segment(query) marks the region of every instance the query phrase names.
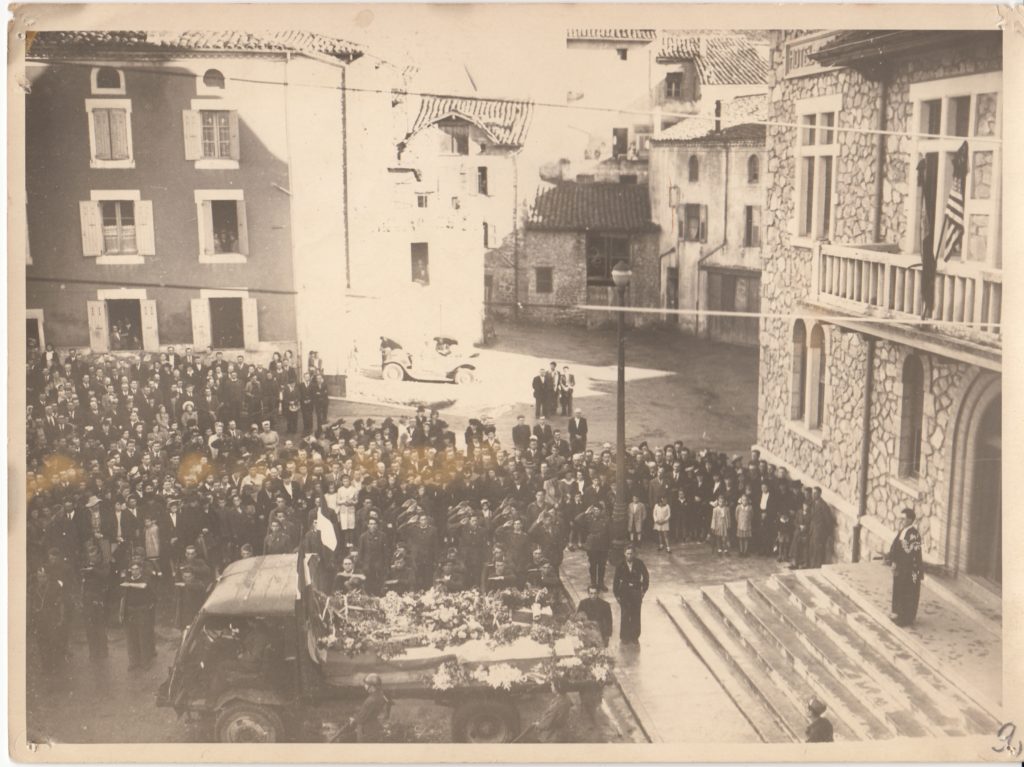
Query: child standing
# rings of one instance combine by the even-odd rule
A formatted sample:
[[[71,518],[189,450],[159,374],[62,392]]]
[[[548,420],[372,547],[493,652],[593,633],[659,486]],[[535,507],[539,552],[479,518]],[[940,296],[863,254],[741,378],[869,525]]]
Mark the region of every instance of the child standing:
[[[748,556],[749,545],[752,534],[752,530],[753,508],[749,497],[745,495],[739,500],[736,511],[736,535],[738,542],[740,556],[744,557]]]
[[[729,527],[729,516],[727,504],[724,498],[718,498],[713,503],[711,525],[711,533],[710,537],[712,546],[712,550],[720,555],[726,553],[728,543]]]
[[[645,505],[639,501],[639,496],[634,494],[627,510],[629,541],[638,545],[641,543],[642,533],[647,514],[647,510]]]
[[[653,509],[653,520],[654,528],[659,540],[659,551],[664,549],[667,553],[671,553],[669,537],[671,514],[671,508],[662,495]]]

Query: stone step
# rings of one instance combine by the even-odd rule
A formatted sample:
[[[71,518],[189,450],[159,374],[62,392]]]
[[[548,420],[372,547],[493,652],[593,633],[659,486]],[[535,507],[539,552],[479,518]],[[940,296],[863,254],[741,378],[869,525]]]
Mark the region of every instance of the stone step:
[[[788,594],[769,588],[766,583],[757,583],[747,580],[746,592],[754,603],[767,610],[794,634],[800,643],[811,653],[812,657],[848,688],[855,690],[876,715],[883,715],[896,735],[911,737],[941,737],[947,735],[941,728],[932,724],[927,717],[921,715],[908,697],[890,685],[880,683],[870,667],[859,654],[837,641],[823,625],[808,617],[805,612],[789,602]]]
[[[726,598],[724,586],[702,588],[703,602],[726,629],[733,640],[742,646],[746,653],[770,678],[770,689],[779,692],[788,700],[790,707],[802,721],[807,722],[806,706],[808,700],[813,696],[821,697],[830,709],[829,717],[833,724],[836,737],[843,740],[864,740],[863,729],[853,717],[848,720],[849,713],[832,706],[831,694],[822,695],[822,690],[827,688],[814,674],[804,675],[795,670],[787,657],[781,652],[754,627],[747,622],[747,617],[736,610]],[[788,718],[791,728],[798,719]]]
[[[878,712],[861,700],[854,690],[847,689],[842,680],[837,678],[808,651],[795,633],[767,609],[753,601],[746,592],[746,581],[726,585],[723,591],[724,598],[736,611],[744,616],[748,625],[760,635],[766,644],[773,648],[790,668],[803,679],[829,707],[830,711],[844,719],[860,739],[882,739],[899,735],[897,727],[886,718],[883,712]]]
[[[749,657],[743,647],[734,642],[728,632],[719,623],[716,616],[700,599],[685,600],[681,598],[677,604],[661,604],[687,641],[765,742],[794,742],[803,740],[804,715],[787,697],[779,692],[769,675]]]
[[[845,619],[835,613],[832,605],[824,596],[807,585],[794,573],[772,577],[763,587],[767,590],[775,590],[777,594],[776,603],[787,597],[791,608],[801,611],[812,622],[848,657],[857,659],[865,673],[870,675],[881,688],[912,710],[919,711],[919,719],[932,734],[956,737],[966,734],[959,711],[946,695],[923,679],[907,675],[848,625]]]
[[[978,702],[978,696],[965,692],[959,681],[953,683],[941,670],[940,664],[929,659],[926,652],[909,644],[904,632],[896,633],[897,629],[845,587],[840,577],[832,579],[825,569],[811,574],[802,571],[798,576],[804,585],[819,592],[822,599],[830,603],[832,611],[844,620],[851,630],[903,673],[933,693],[933,698],[948,715],[957,716],[967,733],[978,734],[991,733],[1000,727],[1000,720]]]
[[[956,579],[930,574],[923,582],[923,588],[927,589],[967,617],[975,625],[997,637],[1002,637],[1002,606],[1001,597],[968,577]]]

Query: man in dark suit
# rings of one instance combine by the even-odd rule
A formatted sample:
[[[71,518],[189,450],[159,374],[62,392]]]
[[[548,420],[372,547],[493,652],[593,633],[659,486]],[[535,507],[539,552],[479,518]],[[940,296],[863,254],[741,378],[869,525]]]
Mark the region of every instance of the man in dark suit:
[[[612,633],[613,621],[611,607],[607,602],[600,598],[598,588],[592,583],[588,588],[588,596],[577,604],[577,612],[596,624],[602,638],[605,647],[607,647]]]
[[[577,407],[574,417],[569,420],[568,427],[570,447],[573,453],[578,453],[586,450],[588,428],[587,419],[583,417],[582,410]]]
[[[547,421],[545,416],[541,415],[533,429],[533,434],[537,439],[541,448],[547,450],[553,441],[553,433],[550,425]]]
[[[558,384],[559,376],[556,362],[552,361],[550,364],[550,369],[546,372],[544,382],[544,388],[545,392],[543,414],[548,417],[554,417],[557,411],[558,399]]]
[[[517,422],[512,431],[512,439],[515,447],[525,450],[529,447],[529,442],[531,434],[529,426],[525,422],[525,417],[520,414],[517,418]]]
[[[558,394],[561,406],[561,416],[569,416],[573,410],[573,394],[575,386],[575,377],[570,371],[568,366],[564,366],[562,371],[558,378]]]
[[[644,563],[636,555],[635,548],[631,545],[626,547],[623,561],[617,566],[613,584],[613,592],[620,605],[621,616],[620,621],[620,640],[622,644],[639,644],[639,637],[641,633],[641,609],[643,599],[649,587],[649,573]]]
[[[546,383],[546,372],[544,368],[541,368],[538,374],[533,378],[532,385],[533,396],[535,403],[535,419],[539,417],[545,409]]]

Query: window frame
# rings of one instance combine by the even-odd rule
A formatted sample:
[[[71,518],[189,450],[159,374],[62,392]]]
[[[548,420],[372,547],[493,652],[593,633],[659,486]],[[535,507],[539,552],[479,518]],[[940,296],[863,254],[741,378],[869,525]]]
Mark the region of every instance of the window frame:
[[[132,101],[128,98],[87,98],[84,103],[87,116],[90,157],[90,167],[96,169],[131,169],[135,167],[131,117],[132,113]],[[125,123],[127,158],[121,159],[102,159],[97,157],[96,127],[94,111],[99,109],[114,110],[123,110],[125,114]]]
[[[613,286],[614,282],[610,274],[618,260],[610,255],[611,250],[608,246],[611,241],[625,243],[625,253],[621,259],[631,264],[632,257],[631,238],[627,235],[622,235],[599,232],[593,232],[587,231],[585,235],[584,247],[585,251],[586,281],[587,286]],[[605,260],[605,269],[603,274],[591,274],[591,243],[597,241],[601,243]]]
[[[430,255],[428,242],[410,242],[410,280],[413,284],[417,284],[428,288],[430,284]],[[423,260],[425,279],[423,280],[417,279],[416,272],[416,266],[419,260]],[[422,246],[422,252],[417,252],[417,246]]]
[[[911,104],[911,140],[908,171],[909,177],[905,211],[908,224],[902,247],[904,253],[920,255],[922,245],[919,241],[921,192],[913,175],[919,161],[927,154],[934,152],[939,154],[936,202],[933,242],[938,243],[950,184],[949,163],[944,160],[947,154],[955,153],[965,140],[968,144],[968,169],[964,193],[964,228],[960,258],[946,262],[939,258],[940,273],[966,272],[973,273],[1002,269],[1001,234],[1002,192],[1001,179],[1002,163],[1002,119],[1004,114],[1005,98],[1001,71],[947,78],[909,85],[908,97]],[[975,199],[972,194],[975,153],[992,151],[991,187],[989,199]],[[964,257],[969,247],[971,215],[988,215],[989,221],[987,249],[984,260],[973,260]],[[976,135],[977,122],[976,118],[977,96],[991,93],[997,94],[995,131],[992,137],[980,137]],[[952,137],[947,124],[949,103],[955,98],[970,97],[967,136]],[[951,136],[947,138],[921,136],[924,103],[940,100],[940,136]]]
[[[554,292],[554,266],[538,266],[534,268],[534,292],[539,295],[552,295]],[[546,272],[546,278],[544,282],[546,286],[546,290],[541,289],[542,283],[541,274]]]
[[[843,104],[842,93],[799,100],[795,103],[796,122],[802,126],[805,117],[815,116],[814,143],[803,143],[805,127],[799,127],[795,130],[794,143],[794,211],[792,236],[809,241],[833,240],[836,223],[836,190],[837,186],[839,154],[838,133]],[[803,217],[807,204],[803,168],[807,159],[812,159],[814,172],[810,203],[812,210],[810,226],[804,232]],[[823,231],[824,200],[820,179],[826,158],[831,158],[831,178],[830,182],[827,231]],[[819,144],[821,125],[820,116],[833,113],[833,121],[829,129],[832,134],[830,144]]]
[[[744,224],[743,247],[748,248],[758,248],[762,247],[762,242],[761,205],[744,205]]]
[[[188,138],[189,132],[186,125],[185,138],[185,159],[193,163],[196,170],[240,170],[241,146],[241,126],[240,111],[234,99],[223,97],[223,91],[213,91],[218,98],[197,98],[191,100],[189,111],[196,113],[198,133],[198,155],[190,154]],[[203,155],[202,112],[228,112],[229,157],[208,157]],[[238,157],[229,156],[232,150]]]
[[[202,155],[200,162],[210,160],[218,161],[223,160],[232,160],[231,114],[232,110],[226,109],[200,109],[200,144]],[[214,138],[213,143],[216,153],[212,155],[206,154],[206,140],[203,134],[205,130],[204,120],[207,113],[212,115]],[[221,148],[225,141],[222,133],[226,133],[226,140],[228,151],[227,155],[221,154]],[[217,116],[223,115],[225,119],[224,123],[220,125]]]
[[[122,96],[126,95],[126,86],[124,70],[110,66],[99,66],[91,68],[90,77],[91,94],[97,96]],[[120,80],[120,86],[113,88],[109,88],[98,86],[98,78],[99,72],[104,69],[109,69],[118,73]]]
[[[679,71],[675,72],[670,72],[666,73],[665,82],[665,99],[682,100],[682,95],[685,78],[684,72]]]
[[[116,254],[103,252],[93,258],[96,265],[123,266],[144,265],[146,255],[155,255],[155,247],[152,253],[148,253],[149,248],[145,246],[146,239],[153,239],[152,232],[148,235],[143,231],[145,227],[153,228],[153,224],[150,207],[148,222],[146,218],[147,212],[141,209],[144,203],[151,206],[151,202],[141,199],[141,190],[90,190],[90,197],[89,201],[99,207],[102,202],[132,202],[134,205],[136,252],[132,254]]]
[[[490,196],[489,189],[489,175],[488,166],[484,165],[479,165],[477,168],[477,194],[483,196]]]
[[[687,171],[688,183],[699,183],[700,179],[700,160],[699,156],[695,154],[691,154],[688,159],[687,164]]]
[[[196,204],[199,240],[198,263],[203,264],[242,264],[247,263],[251,254],[249,242],[244,193],[242,189],[203,189],[194,191],[194,199]],[[232,201],[236,202],[239,251],[226,253],[206,252],[207,234],[205,225],[204,204],[217,201]]]
[[[907,355],[903,362],[900,385],[900,427],[897,457],[897,475],[900,479],[914,481],[921,477],[924,466],[923,453],[925,400],[927,388],[927,366],[918,354],[911,353]],[[916,364],[920,377],[918,381],[908,381],[908,372],[912,364]],[[918,386],[916,390],[908,391],[915,382]],[[913,431],[908,434],[908,427]]]
[[[747,184],[756,184],[760,183],[760,156],[755,153],[750,155],[749,156],[747,162]]]
[[[708,234],[708,206],[700,203],[684,202],[678,206],[677,211],[678,227],[679,225],[678,238],[684,242],[699,243],[706,243]],[[696,238],[690,238],[687,225],[690,219],[689,213],[696,209],[696,218],[698,225]]]

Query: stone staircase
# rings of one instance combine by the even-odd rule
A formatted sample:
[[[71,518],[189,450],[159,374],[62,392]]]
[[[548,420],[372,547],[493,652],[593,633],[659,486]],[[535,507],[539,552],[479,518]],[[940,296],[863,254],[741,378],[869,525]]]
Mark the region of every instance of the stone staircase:
[[[777,574],[765,580],[748,580],[704,587],[674,601],[659,598],[658,603],[765,743],[803,741],[807,722],[806,706],[810,696],[818,696],[828,707],[827,715],[834,725],[836,740],[870,740],[900,737],[945,737],[995,733],[999,726],[992,703],[984,702],[942,673],[938,662],[907,641],[906,635],[876,611],[870,609],[838,578],[831,577],[827,569]]]

